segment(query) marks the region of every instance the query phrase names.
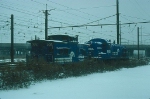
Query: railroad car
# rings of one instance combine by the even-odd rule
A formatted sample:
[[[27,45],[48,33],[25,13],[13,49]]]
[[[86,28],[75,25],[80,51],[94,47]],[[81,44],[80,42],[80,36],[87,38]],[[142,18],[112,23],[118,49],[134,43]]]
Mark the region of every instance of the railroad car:
[[[52,36],[48,36],[48,40],[35,40],[27,41],[30,50],[28,51],[29,53],[27,55],[27,59],[28,61],[32,59],[43,59],[47,61],[48,62],[66,63],[69,62],[75,62],[79,61],[79,52],[81,57],[82,56],[79,50],[78,41],[78,36],[73,37],[66,35],[50,35]]]

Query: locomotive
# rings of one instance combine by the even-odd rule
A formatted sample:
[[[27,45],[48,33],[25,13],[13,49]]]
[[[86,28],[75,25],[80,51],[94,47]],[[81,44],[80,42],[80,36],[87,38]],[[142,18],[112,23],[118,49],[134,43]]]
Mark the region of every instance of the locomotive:
[[[126,47],[118,44],[114,44],[109,41],[99,38],[94,38],[96,39],[92,39],[84,44],[88,45],[88,55],[92,58],[94,58],[100,60],[107,60],[122,59],[128,59],[128,53]]]
[[[98,60],[102,60],[119,59],[128,59],[127,50],[125,46],[115,44],[111,44],[109,41],[99,38],[92,39],[88,41],[84,44],[79,44],[78,41],[78,36],[60,35],[50,35],[47,40],[36,40],[27,41],[27,45],[28,45],[27,49],[26,60],[27,62],[33,60],[31,59],[36,59],[38,60],[43,59],[47,62],[54,63],[63,63],[76,62],[83,61],[88,58],[93,58]]]

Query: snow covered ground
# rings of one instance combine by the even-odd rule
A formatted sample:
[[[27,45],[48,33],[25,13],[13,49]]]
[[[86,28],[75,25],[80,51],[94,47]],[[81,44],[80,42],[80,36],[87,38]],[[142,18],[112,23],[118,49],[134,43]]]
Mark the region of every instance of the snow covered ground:
[[[150,64],[146,66],[133,68],[127,69],[122,69],[118,71],[102,73],[98,73],[92,74],[86,76],[78,77],[73,77],[65,79],[54,80],[50,81],[43,81],[34,85],[31,85],[29,88],[25,89],[14,90],[4,91],[0,91],[0,99],[150,99]]]
[[[26,62],[26,59],[24,58],[16,58],[15,57],[14,62]],[[2,59],[4,60],[0,60],[0,63],[6,63],[11,62],[11,59]]]

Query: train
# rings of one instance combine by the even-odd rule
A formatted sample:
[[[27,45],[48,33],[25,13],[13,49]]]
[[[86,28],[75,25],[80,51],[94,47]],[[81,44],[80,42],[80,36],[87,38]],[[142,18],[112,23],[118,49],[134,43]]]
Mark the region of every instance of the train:
[[[103,39],[99,38],[95,38],[88,41],[83,44],[80,44],[78,41],[78,35],[74,36],[64,35],[50,35],[47,40],[42,40],[38,39],[27,41],[27,48],[26,61],[28,62],[34,59],[39,60],[43,59],[44,60],[47,62],[52,63],[67,63],[83,61],[87,59],[105,60],[128,59],[128,52],[126,47],[124,46],[112,43],[108,40]]]

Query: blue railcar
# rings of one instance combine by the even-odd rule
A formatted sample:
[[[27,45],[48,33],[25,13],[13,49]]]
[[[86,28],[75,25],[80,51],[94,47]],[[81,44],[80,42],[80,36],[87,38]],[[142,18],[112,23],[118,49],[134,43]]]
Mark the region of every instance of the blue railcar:
[[[30,57],[30,58],[35,59],[43,59],[47,61],[48,62],[55,62],[62,63],[69,62],[73,62],[77,61],[78,51],[77,47],[77,43],[65,42],[60,41],[46,40],[31,40],[33,41],[29,41],[27,42],[31,44],[31,49],[30,54],[26,54],[28,55],[27,57],[31,56]]]
[[[27,54],[27,60],[36,59],[43,59],[48,62],[67,63],[70,62],[75,62],[80,61],[79,58],[79,52],[80,54],[81,55],[78,44],[78,38],[77,36],[73,37],[65,35],[53,35],[48,37],[48,40],[35,40],[27,41],[27,42],[30,47],[30,53]]]

